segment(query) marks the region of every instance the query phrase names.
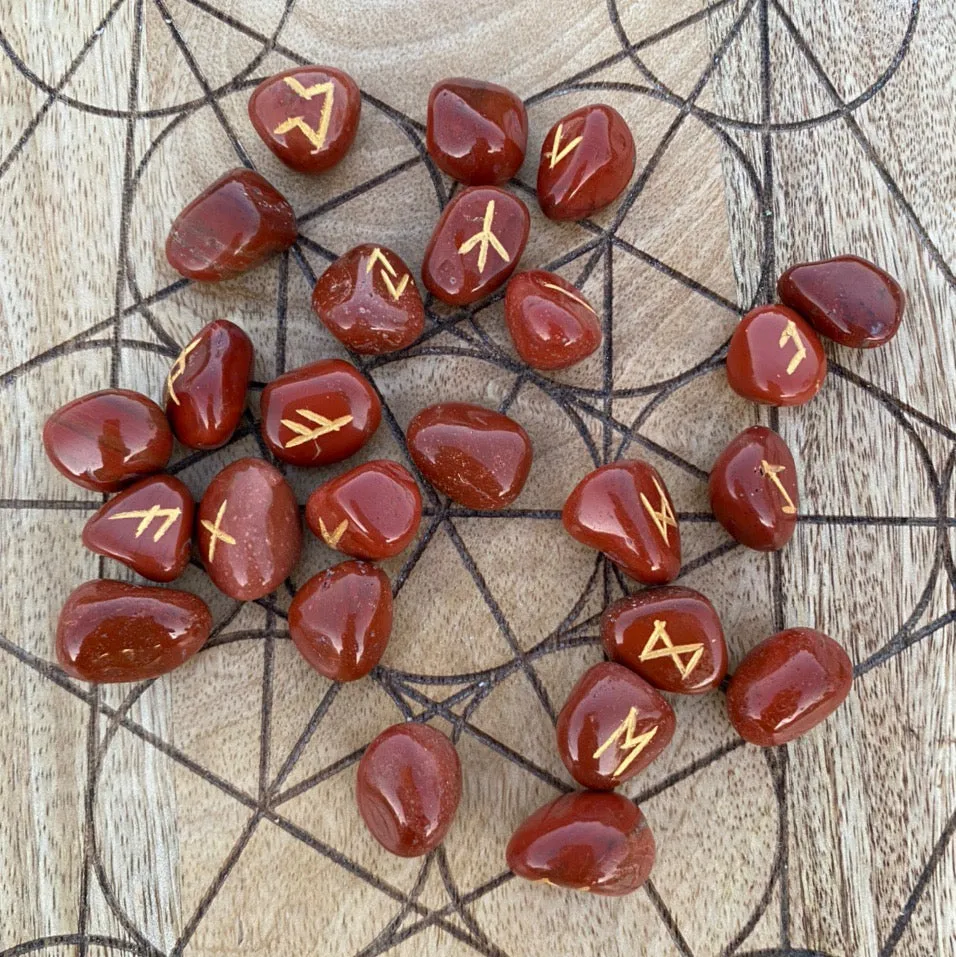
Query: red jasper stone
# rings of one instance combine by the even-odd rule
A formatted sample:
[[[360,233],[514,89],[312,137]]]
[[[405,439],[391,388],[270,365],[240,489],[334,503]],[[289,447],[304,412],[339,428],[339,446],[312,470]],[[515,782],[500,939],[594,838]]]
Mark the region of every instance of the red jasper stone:
[[[72,592],[60,613],[56,633],[56,655],[58,663],[67,674],[85,681],[104,683],[139,681],[157,677],[178,667],[198,651],[210,635],[212,617],[205,603],[195,595],[182,591],[109,580],[88,581]]]
[[[300,555],[302,535],[297,502],[291,488],[279,471],[262,459],[244,458],[232,463],[215,476],[202,498],[197,514],[197,542],[202,562],[213,583],[224,593],[235,599],[249,601],[268,595],[290,574]]]
[[[375,460],[357,467],[317,488],[309,497],[306,507],[306,521],[310,529],[330,547],[351,556],[374,561],[392,557],[404,550],[416,535],[421,518],[422,502],[417,484],[409,472],[398,463],[386,460]]]
[[[495,185],[505,183],[515,175],[523,163],[527,141],[528,125],[526,110],[521,100],[507,88],[491,83],[471,79],[449,78],[437,83],[429,94],[426,133],[426,143],[429,154],[440,169],[453,178],[467,185]]]
[[[162,470],[167,464],[173,450],[173,436],[162,410],[154,401],[139,393],[126,390],[111,389],[87,394],[64,405],[50,416],[43,429],[43,443],[47,456],[58,471],[80,487],[101,492],[114,492],[145,476]]]
[[[680,534],[672,502],[660,474],[648,463],[638,460],[623,460],[600,467],[583,478],[569,496],[563,508],[562,519],[567,532],[577,540],[602,552],[631,577],[646,584],[663,584],[675,578],[680,570]]]
[[[466,403],[442,403],[424,409],[414,417],[407,429],[408,448],[414,463],[431,485],[453,500],[469,508],[491,510],[503,509],[516,499],[525,484],[531,466],[532,448],[528,435],[517,422],[498,412]]]
[[[565,116],[549,130],[543,141],[537,180],[538,201],[545,215],[554,220],[580,220],[605,207],[615,200],[626,187],[634,171],[636,153],[633,137],[623,117],[610,106],[598,104],[583,107]]]
[[[285,374],[268,384],[261,394],[261,430],[264,440],[278,459],[297,466],[320,466],[346,459],[364,446],[378,427],[381,419],[381,402],[369,382],[353,365],[342,360],[330,359],[311,364]]]
[[[661,754],[672,738],[676,725],[674,712],[662,696],[642,678],[627,668],[613,662],[602,662],[588,669],[574,687],[559,715],[556,728],[558,748],[562,760],[574,779],[584,787],[596,790],[610,790],[639,773]]]
[[[346,72],[326,66],[306,66],[292,68],[263,81],[255,90],[248,103],[248,111],[252,124],[263,141],[284,164],[301,173],[320,173],[336,165],[349,150],[357,132],[361,108],[361,93],[355,81]]]
[[[666,586],[644,590],[615,602],[603,612],[601,624],[601,634],[604,647],[610,658],[635,672],[654,687],[664,691],[682,694],[702,694],[718,686],[727,672],[727,652],[723,630],[717,613],[710,601],[700,593],[684,587]]]
[[[453,822],[461,796],[461,767],[456,748],[442,733],[426,725],[410,723],[389,727],[369,745],[359,764],[356,785],[356,799],[361,816],[374,838],[392,853],[402,857],[417,857],[432,851],[441,843]]]
[[[340,341],[353,351],[361,354],[376,355],[400,350],[412,344],[421,334],[424,324],[424,308],[415,280],[407,266],[399,256],[386,247],[367,244],[354,248],[331,264],[319,278],[313,290],[312,308],[325,327]]]
[[[241,167],[226,174],[217,180],[186,206],[173,223],[166,241],[166,255],[170,265],[182,275],[190,279],[213,282],[231,278],[259,265],[274,253],[288,249],[297,239],[296,215],[287,201],[262,175]]]
[[[582,360],[597,350],[602,338],[602,328],[596,313],[577,288],[559,275],[539,270],[533,270],[516,274],[508,284],[505,302],[506,321],[517,352],[524,362],[534,368],[543,370],[564,369]]]
[[[786,306],[771,305],[754,309],[742,318],[731,337],[727,358],[727,372],[729,384],[739,395],[756,402],[777,406],[792,406],[807,403],[821,388],[827,369],[826,357],[817,335],[801,316]]]
[[[381,658],[389,640],[392,624],[392,593],[388,576],[376,567],[362,562],[349,561],[324,570],[307,581],[297,592],[289,608],[288,619],[290,636],[300,654],[319,673],[334,681],[354,681],[369,673]]]
[[[754,426],[740,433],[719,455],[710,473],[709,488],[711,507],[715,517],[734,539],[752,549],[770,551],[782,548],[790,539],[796,527],[799,496],[796,467],[789,449],[783,439],[775,432],[763,426]]]
[[[530,216],[524,202],[498,187],[472,187],[462,191],[449,202],[437,224],[425,252],[422,268],[422,281],[431,293],[444,302],[459,306],[473,303],[488,295],[505,283],[516,267],[526,244],[530,228]]]
[[[854,256],[842,256],[827,260],[800,264],[786,271],[777,282],[778,294],[784,303],[799,313],[821,334],[845,346],[860,348],[872,348],[886,343],[897,333],[903,314],[906,298],[901,286],[893,277],[872,263]]]
[[[181,481],[169,475],[155,475],[142,480],[125,490],[102,506],[87,522],[82,533],[83,544],[92,551],[120,561],[144,577],[156,582],[170,582],[182,574],[189,561],[195,506],[190,492]]]
[[[651,872],[656,854],[654,838],[642,812],[633,802],[616,793],[578,792],[565,795],[539,808],[516,829],[507,846],[506,857],[509,868],[518,876],[533,882],[542,882],[559,887],[591,892],[603,896],[620,896],[634,892],[644,884]]]
[[[205,326],[180,353],[167,375],[165,391],[165,412],[174,433],[182,444],[192,449],[215,449],[225,444],[235,432],[244,411],[248,384],[252,372],[254,353],[252,342],[244,331],[228,320],[217,320]]]
[[[776,634],[755,646],[745,657],[732,677],[727,690],[726,701],[729,717],[735,729],[748,742],[762,746],[781,745],[799,737],[825,720],[847,698],[853,679],[852,663],[842,647],[823,633],[807,628],[793,628]]]

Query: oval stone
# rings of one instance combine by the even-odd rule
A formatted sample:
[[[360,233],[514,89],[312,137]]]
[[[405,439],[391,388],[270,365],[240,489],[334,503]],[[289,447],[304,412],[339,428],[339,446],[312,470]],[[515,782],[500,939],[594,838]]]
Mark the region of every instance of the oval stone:
[[[894,278],[874,264],[856,256],[842,256],[831,259],[794,265],[778,279],[778,294],[784,303],[799,313],[822,335],[843,345],[858,348],[873,348],[884,344],[894,337],[900,325],[906,301],[905,293]]]
[[[702,694],[718,686],[727,672],[727,650],[721,622],[713,605],[703,594],[684,587],[666,586],[646,589],[613,603],[603,613],[601,623],[602,642],[609,658],[634,671],[654,687],[664,691],[682,694]]]
[[[473,509],[494,510],[505,508],[517,498],[527,480],[532,460],[532,447],[527,433],[517,422],[498,412],[466,403],[442,403],[424,409],[414,417],[407,429],[408,448],[415,465],[432,486],[456,502]]]
[[[402,857],[417,857],[432,851],[442,842],[453,822],[460,800],[462,783],[460,761],[455,747],[442,733],[426,725],[409,723],[389,727],[369,745],[359,764],[356,785],[356,798],[360,813],[372,836],[390,852]]]
[[[354,557],[373,561],[392,557],[404,550],[417,534],[421,516],[422,502],[417,483],[408,471],[398,463],[386,460],[376,460],[361,465],[323,484],[310,495],[306,507],[306,521],[310,529],[329,547]]]
[[[392,596],[390,582],[386,574],[374,566],[362,562],[348,561],[320,572],[299,588],[290,606],[288,616],[289,632],[295,646],[304,659],[319,673],[334,681],[354,681],[366,675],[380,660],[387,646],[392,626]]]
[[[651,465],[640,460],[623,460],[600,467],[583,478],[569,496],[563,508],[562,519],[567,532],[577,540],[603,553],[631,577],[646,584],[663,584],[676,577],[681,568],[680,535],[672,501],[660,475]]]
[[[167,375],[165,394],[165,412],[174,433],[182,444],[192,449],[215,449],[225,444],[235,432],[245,408],[247,390],[252,371],[254,354],[252,342],[244,331],[228,320],[217,320],[205,326],[181,352]]]
[[[654,838],[643,814],[633,802],[618,794],[585,791],[564,795],[538,809],[515,830],[508,844],[506,854],[508,867],[518,876],[527,880],[607,896],[620,896],[634,892],[641,887],[650,875],[656,854]]]
[[[359,354],[378,355],[406,348],[420,336],[424,325],[424,307],[415,280],[407,266],[397,254],[384,246],[367,244],[354,248],[332,263],[319,278],[312,293],[312,308],[325,327],[349,349]]]
[[[292,208],[284,197],[261,175],[249,169],[242,168],[231,171],[217,180],[186,206],[173,223],[166,241],[166,256],[171,266],[182,275],[193,280],[213,282],[231,278],[259,265],[275,253],[288,249],[297,239],[297,224]]]
[[[526,244],[530,228],[530,216],[523,202],[511,194],[497,187],[471,187],[460,192],[447,205],[434,230],[425,252],[422,268],[422,279],[426,289],[442,301],[458,306],[477,302],[503,285],[515,269]]]
[[[290,574],[300,555],[302,535],[297,502],[291,488],[279,471],[262,459],[244,458],[229,465],[215,476],[202,498],[197,514],[197,542],[202,562],[213,583],[224,593],[238,600],[249,601],[268,595]]]
[[[58,663],[68,675],[86,681],[101,683],[142,681],[167,673],[182,664],[199,650],[208,638],[212,627],[212,617],[205,603],[195,595],[182,591],[109,580],[88,581],[72,592],[60,613],[56,634],[56,655]]]
[[[123,491],[106,503],[87,521],[82,533],[83,544],[92,551],[123,563],[147,579],[159,582],[170,582],[182,574],[190,560],[195,505],[191,494],[185,485],[174,476],[156,475],[144,479]]]
[[[786,306],[772,305],[754,309],[742,318],[731,337],[727,358],[727,372],[729,384],[740,395],[755,402],[777,406],[791,406],[804,404],[817,394],[826,375],[827,361],[821,344],[815,332],[800,315]]]
[[[139,393],[127,390],[112,389],[87,394],[64,405],[50,416],[43,429],[43,443],[47,456],[58,471],[77,485],[93,491],[114,492],[145,476],[163,470],[173,451],[173,436],[162,410],[154,401]]]
[[[784,744],[801,736],[825,720],[847,698],[853,679],[852,663],[842,647],[823,633],[807,628],[792,628],[776,634],[758,644],[745,657],[733,675],[727,690],[726,701],[729,717],[735,729],[748,742],[765,747]]]
[[[756,550],[769,551],[781,548],[789,541],[796,527],[799,504],[797,473],[793,458],[784,440],[775,432],[763,426],[754,426],[743,431],[721,452],[714,464],[709,477],[709,491],[711,507],[715,517],[732,537],[745,546]]]
[[[261,395],[261,433],[267,445],[278,459],[297,466],[312,467],[330,464],[351,456],[366,444],[378,427],[381,419],[381,402],[368,380],[350,363],[336,359],[327,359],[288,372],[267,385]]]

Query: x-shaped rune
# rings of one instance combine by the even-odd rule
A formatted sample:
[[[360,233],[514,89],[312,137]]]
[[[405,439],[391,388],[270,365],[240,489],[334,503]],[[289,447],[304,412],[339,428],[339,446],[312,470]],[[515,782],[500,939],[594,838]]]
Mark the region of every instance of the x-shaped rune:
[[[213,562],[217,541],[221,540],[228,545],[236,545],[236,539],[229,534],[221,530],[221,523],[227,508],[227,500],[224,499],[218,510],[215,523],[203,519],[200,524],[210,535],[207,557],[209,562]]]

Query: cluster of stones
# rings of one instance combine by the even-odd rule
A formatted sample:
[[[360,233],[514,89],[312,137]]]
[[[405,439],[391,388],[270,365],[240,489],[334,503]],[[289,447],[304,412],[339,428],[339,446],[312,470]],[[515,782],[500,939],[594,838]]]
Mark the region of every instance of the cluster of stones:
[[[584,789],[538,809],[515,832],[506,850],[509,865],[520,877],[607,895],[623,895],[643,885],[654,862],[655,841],[640,809],[612,790],[647,767],[669,745],[676,715],[662,693],[701,695],[724,683],[729,662],[721,622],[710,600],[691,589],[670,585],[681,569],[680,528],[663,477],[646,461],[622,460],[598,468],[578,482],[562,509],[565,530],[647,588],[606,608],[600,631],[608,660],[589,669],[574,687],[557,720],[557,748],[571,775]],[[240,458],[214,476],[197,506],[181,481],[164,473],[176,439],[190,449],[216,449],[228,442],[244,414],[254,346],[238,326],[220,319],[204,327],[179,355],[166,378],[165,410],[143,394],[114,389],[83,396],[53,413],[42,436],[49,459],[62,474],[85,489],[116,494],[91,517],[83,531],[83,544],[155,582],[170,583],[183,572],[195,548],[210,579],[226,595],[248,602],[270,593],[294,571],[303,544],[299,505],[281,470],[263,459]],[[502,188],[523,164],[529,127],[523,104],[511,91],[493,84],[453,78],[435,86],[428,101],[427,148],[438,167],[467,186],[445,207],[425,252],[421,282],[436,297],[455,306],[475,302],[506,283],[505,319],[520,357],[537,370],[567,368],[594,352],[603,337],[597,314],[578,289],[556,274],[535,270],[513,275],[529,235],[530,216],[522,201]],[[400,554],[417,535],[423,504],[416,479],[398,462],[378,460],[351,469],[314,489],[305,506],[305,523],[326,545],[351,559],[321,572],[300,586],[287,614],[291,638],[306,662],[332,681],[352,681],[369,674],[386,650],[392,627],[392,585],[374,562]],[[827,366],[817,332],[848,346],[871,347],[890,340],[899,324],[905,298],[893,278],[863,259],[842,257],[793,267],[778,282],[783,304],[757,308],[742,319],[730,343],[726,369],[731,387],[752,400],[779,406],[805,403],[821,388]],[[99,682],[142,680],[165,674],[197,652],[209,636],[213,618],[200,598],[182,591],[98,579],[77,587],[61,611],[56,638],[57,661],[72,677]],[[461,795],[461,766],[452,742],[431,727],[410,723],[389,728],[369,745],[358,767],[357,806],[371,833],[391,852],[406,856],[426,854],[444,840]],[[725,689],[729,718],[744,740],[765,746],[788,742],[823,721],[847,696],[853,675],[848,656],[834,640],[806,627],[774,634],[747,654]],[[495,410],[449,401],[419,411],[407,428],[407,446],[416,470],[438,491],[472,510],[502,510],[520,494],[532,465],[532,445],[522,425]],[[327,358],[279,376],[262,390],[261,440],[278,463],[312,468],[344,461],[364,446],[379,426],[382,406],[373,385],[350,362]],[[296,241],[296,219],[288,202],[260,174],[241,168],[217,180],[175,218],[165,247],[170,264],[189,279],[216,282],[243,272]],[[394,251],[372,243],[354,248],[329,266],[315,285],[311,303],[320,322],[354,353],[373,355],[406,348],[422,333],[425,312],[415,278]],[[326,67],[303,67],[269,78],[252,94],[248,111],[257,132],[282,161],[302,173],[320,173],[341,160],[355,137],[362,101],[348,74]],[[543,213],[555,220],[579,220],[617,199],[634,173],[635,145],[624,119],[608,106],[591,104],[564,117],[544,136],[536,191]],[[740,433],[718,457],[709,476],[714,516],[737,541],[756,550],[780,549],[795,531],[799,501],[795,463],[782,437],[760,425]]]

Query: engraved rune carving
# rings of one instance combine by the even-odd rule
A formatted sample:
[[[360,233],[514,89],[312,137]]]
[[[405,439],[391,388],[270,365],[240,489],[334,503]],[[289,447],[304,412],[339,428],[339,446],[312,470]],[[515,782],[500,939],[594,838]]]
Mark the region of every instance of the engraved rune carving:
[[[316,427],[313,428],[291,419],[282,419],[281,423],[297,435],[284,444],[284,448],[293,448],[311,441],[316,441],[316,452],[320,451],[317,440],[320,437],[331,432],[338,431],[353,421],[353,415],[347,415],[331,420],[320,414],[307,409],[297,409],[295,413]]]
[[[541,285],[546,288],[555,290],[583,306],[593,313],[596,311],[582,298],[572,293],[566,289],[556,284],[546,282]]]
[[[227,500],[224,499],[218,510],[215,523],[210,522],[205,519],[201,520],[201,526],[210,534],[210,538],[208,546],[207,558],[209,562],[213,561],[216,549],[217,542],[221,540],[226,544],[232,545],[236,545],[236,539],[231,535],[221,530],[221,524],[227,508]]]
[[[766,460],[762,460],[760,466],[760,471],[762,475],[770,480],[774,484],[785,500],[786,504],[782,507],[782,511],[786,514],[796,514],[797,509],[790,495],[779,478],[779,474],[787,469],[783,466],[770,464]]]
[[[301,98],[310,101],[317,95],[325,94],[318,127],[314,129],[307,124],[301,115],[288,118],[273,130],[274,135],[284,135],[295,129],[299,129],[313,145],[312,154],[320,152],[324,146],[327,137],[334,97],[334,88],[331,81],[314,85],[306,88],[294,77],[285,77],[284,82]]]
[[[200,339],[196,338],[183,349],[175,361],[167,377],[166,384],[169,397],[176,405],[181,405],[180,400],[175,391],[174,384],[185,373],[186,361],[187,357],[200,345]]]
[[[666,620],[655,620],[653,630],[639,656],[641,662],[666,657],[670,658],[679,672],[682,678],[686,679],[698,664],[703,654],[703,645],[699,643],[680,645],[675,646],[666,629]],[[689,660],[685,662],[680,655],[690,655]]]
[[[668,533],[668,526],[677,528],[677,522],[670,504],[664,491],[657,479],[652,477],[653,484],[660,498],[659,510],[655,510],[643,491],[640,495],[641,502],[651,517],[664,540],[665,544],[669,544]]]
[[[639,713],[635,707],[631,707],[627,716],[611,735],[593,754],[593,758],[597,760],[614,745],[619,742],[618,748],[627,754],[613,772],[612,777],[617,777],[624,773],[627,769],[640,755],[657,733],[658,727],[656,725],[648,731],[641,734],[636,734],[636,721]]]
[[[109,521],[125,519],[141,519],[133,536],[138,540],[156,518],[163,519],[153,536],[153,542],[156,543],[160,541],[169,529],[179,518],[182,512],[181,508],[161,508],[157,503],[146,510],[138,510],[114,514],[108,517]]]
[[[489,243],[505,262],[510,262],[510,256],[506,249],[492,230],[495,208],[495,200],[489,200],[484,216],[482,229],[461,244],[458,250],[459,254],[463,256],[472,250],[475,246],[479,246],[478,264],[479,274],[483,273],[487,263]]]
[[[781,349],[785,347],[788,341],[792,341],[796,351],[789,363],[786,370],[787,375],[791,375],[798,367],[807,355],[807,350],[794,322],[791,318],[787,323],[780,337],[778,345]]]
[[[339,543],[347,530],[349,523],[347,519],[343,519],[341,523],[332,531],[330,532],[325,524],[324,520],[321,516],[319,519],[320,533],[323,540],[330,548],[336,549]]]
[[[370,273],[374,266],[376,261],[380,261],[384,265],[379,274],[382,280],[388,289],[394,300],[398,300],[407,286],[410,277],[407,273],[402,277],[397,286],[393,283],[392,279],[397,277],[397,273],[394,267],[385,256],[379,247],[375,247],[366,264],[366,274]]]
[[[579,135],[567,143],[564,147],[560,147],[560,142],[563,131],[563,124],[559,123],[555,133],[550,153],[549,169],[553,169],[558,163],[575,149],[582,142],[583,137]]]

